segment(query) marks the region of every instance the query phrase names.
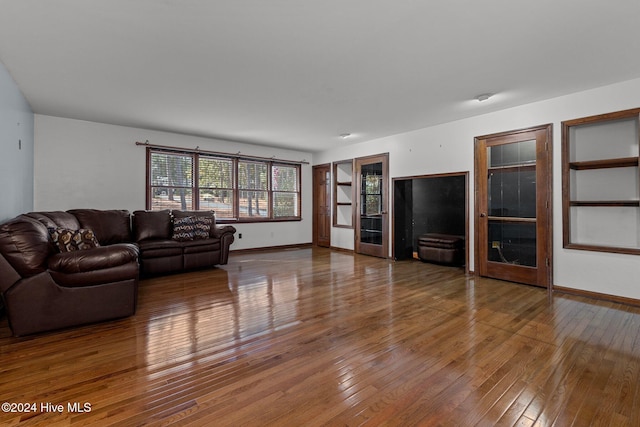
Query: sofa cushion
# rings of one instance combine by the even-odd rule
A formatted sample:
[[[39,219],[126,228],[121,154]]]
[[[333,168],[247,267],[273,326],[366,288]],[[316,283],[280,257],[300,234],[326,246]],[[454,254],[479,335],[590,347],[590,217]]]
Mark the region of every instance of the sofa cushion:
[[[60,252],[66,252],[91,249],[100,246],[93,232],[88,229],[71,230],[66,228],[59,227],[57,228],[49,228],[48,230],[53,242]]]
[[[211,219],[211,223],[209,226],[209,236],[214,238],[214,234],[216,227],[215,215],[214,211],[201,210],[197,211],[186,211],[174,210],[170,212],[174,218],[174,222],[177,219],[187,217],[203,218],[207,218]]]
[[[136,242],[147,239],[167,239],[171,238],[172,228],[170,210],[152,211],[144,211],[140,210],[133,212],[133,228],[134,238]]]
[[[211,217],[196,216],[193,221],[193,225],[194,239],[208,239],[211,234],[211,228],[213,221]]]
[[[184,254],[196,253],[205,252],[220,251],[221,243],[219,239],[199,239],[191,241],[185,242],[180,243],[182,244]]]
[[[75,230],[81,228],[80,224],[77,218],[70,213],[62,211],[45,211],[41,212],[31,212],[25,215],[38,220],[44,224],[48,228],[55,228],[60,227]]]
[[[194,217],[190,216],[179,218],[174,220],[173,226],[173,230],[172,239],[178,241],[187,241],[194,240],[195,236],[195,228]]]
[[[98,270],[91,270],[80,272],[69,273],[62,271],[49,270],[52,278],[60,287],[77,288],[86,288],[92,286],[114,286],[115,282],[124,282],[138,277],[139,268],[137,262],[130,262],[120,266],[107,268]],[[104,304],[104,301],[100,300],[100,304]]]
[[[92,250],[86,251],[74,251],[56,254],[50,257],[48,261],[48,267],[54,271],[68,273],[77,273],[112,268],[138,261],[138,248],[133,244],[128,244],[124,243],[107,246],[98,247]]]
[[[131,242],[130,221],[130,213],[126,210],[108,210],[86,209],[75,209],[67,211],[77,217],[82,229],[83,228],[91,229],[102,246],[106,245]]]
[[[145,239],[137,243],[140,250],[140,258],[144,259],[166,257],[178,255],[181,256],[183,251],[182,248],[181,243],[171,239]]]

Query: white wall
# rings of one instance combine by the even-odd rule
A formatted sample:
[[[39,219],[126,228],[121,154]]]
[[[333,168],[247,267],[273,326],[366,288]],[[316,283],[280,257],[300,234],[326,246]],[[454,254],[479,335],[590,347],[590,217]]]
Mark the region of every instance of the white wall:
[[[232,153],[242,152],[247,155],[295,160],[313,161],[312,154],[308,153],[149,130],[40,115],[35,115],[35,123],[34,188],[35,210],[39,211],[81,208],[140,210],[145,208],[145,174],[146,156],[144,147],[135,145],[136,141],[148,141],[154,144]],[[302,221],[235,225],[243,236],[240,240],[237,235],[231,250],[308,243],[312,241],[312,167],[307,164],[302,166]]]
[[[607,294],[640,299],[640,256],[571,250],[562,249],[560,127],[560,121],[631,108],[640,107],[640,79],[621,83],[479,116],[314,154],[283,150],[145,130],[36,115],[35,130],[35,210],[69,209],[78,207],[144,209],[144,149],[133,145],[135,141],[148,140],[155,144],[233,152],[241,151],[250,155],[306,160],[317,164],[388,152],[391,178],[441,173],[469,171],[470,243],[470,269],[474,269],[473,193],[473,145],[475,136],[553,123],[554,241],[554,285]],[[237,239],[232,249],[239,249],[311,242],[312,176],[311,167],[306,164],[303,168],[303,221],[292,223],[242,224],[237,226],[244,239]],[[353,249],[353,229],[332,228],[332,246]]]
[[[0,202],[0,222],[33,209],[34,186],[33,175],[34,120],[32,110],[16,84],[4,65],[0,62],[0,182],[2,186]]]
[[[562,249],[561,122],[570,119],[640,107],[640,79],[621,83],[457,121],[319,153],[313,157],[317,164],[388,152],[390,178],[442,173],[469,171],[470,243],[470,269],[474,270],[474,211],[474,137],[478,136],[550,123],[553,124],[553,192],[554,285],[632,298],[640,299],[640,257],[632,255],[614,254]],[[353,230],[333,228],[331,237],[333,246],[349,249],[353,249]]]

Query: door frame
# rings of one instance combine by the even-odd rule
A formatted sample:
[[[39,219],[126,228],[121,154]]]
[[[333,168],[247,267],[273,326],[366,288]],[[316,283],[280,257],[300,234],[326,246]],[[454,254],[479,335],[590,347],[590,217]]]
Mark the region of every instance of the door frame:
[[[331,163],[315,165],[312,168],[313,183],[312,184],[313,188],[312,195],[313,200],[312,217],[312,244],[316,246],[331,247],[331,208],[332,204],[331,193]],[[325,222],[328,227],[327,234],[327,240],[320,242],[319,235],[321,225],[318,219],[320,212],[320,208],[318,202],[318,188],[317,175],[318,171],[324,171],[324,175],[329,176],[329,180],[326,184],[327,190],[326,194],[327,212],[326,211],[327,219]]]
[[[474,194],[475,198],[474,209],[475,214],[474,225],[475,232],[474,245],[474,268],[476,276],[487,276],[510,281],[526,283],[547,288],[551,293],[553,280],[553,215],[552,208],[553,188],[552,123],[528,128],[475,137],[474,161],[475,165],[475,173]],[[483,172],[487,170],[486,157],[487,141],[491,146],[491,140],[499,140],[516,142],[522,140],[527,133],[535,135],[536,143],[536,276],[534,280],[527,280],[521,273],[509,271],[508,265],[499,265],[488,260],[487,214],[484,210],[487,202],[487,175]],[[544,143],[540,142],[537,138],[544,138]],[[534,267],[519,267],[523,269]]]
[[[470,171],[462,171],[460,172],[455,172],[421,175],[398,177],[392,179],[392,187],[393,191],[392,198],[395,202],[397,196],[395,193],[396,187],[396,183],[403,181],[408,181],[437,178],[460,177],[464,177],[464,226],[465,230],[464,234],[465,242],[465,274],[471,273],[470,267],[469,236],[469,181]],[[396,247],[396,230],[397,226],[396,223],[398,212],[394,205],[392,224],[392,259],[397,260]]]
[[[354,173],[356,180],[355,202],[356,204],[355,213],[354,236],[355,240],[354,244],[355,252],[357,253],[385,258],[389,258],[389,190],[389,152],[380,154],[358,158],[354,159]],[[361,202],[362,180],[361,174],[363,165],[371,164],[374,163],[382,163],[382,205],[381,209],[382,227],[382,245],[369,244],[360,242],[361,210]]]

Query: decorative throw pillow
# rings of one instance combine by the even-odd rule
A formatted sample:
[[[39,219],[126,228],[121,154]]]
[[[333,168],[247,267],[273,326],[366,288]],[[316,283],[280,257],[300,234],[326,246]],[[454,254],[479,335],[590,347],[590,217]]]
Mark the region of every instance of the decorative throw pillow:
[[[79,250],[85,250],[94,248],[100,246],[97,239],[92,230],[88,229],[83,229],[73,230],[59,227],[57,228],[49,228],[49,233],[53,242],[60,252],[67,252]]]
[[[179,218],[175,219],[173,225],[173,233],[172,238],[177,241],[187,241],[194,240],[195,236],[194,231],[194,217],[190,216],[189,217]]]
[[[211,217],[196,216],[198,217],[194,217],[194,239],[205,239],[209,238],[212,222],[213,222]]]

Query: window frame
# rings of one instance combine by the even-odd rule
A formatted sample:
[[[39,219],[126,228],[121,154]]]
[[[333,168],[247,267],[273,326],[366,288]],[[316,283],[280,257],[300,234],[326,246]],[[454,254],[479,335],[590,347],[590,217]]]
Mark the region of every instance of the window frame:
[[[264,159],[220,154],[211,154],[195,151],[146,147],[146,210],[158,210],[167,208],[153,208],[153,190],[164,186],[153,185],[152,168],[152,156],[157,153],[170,155],[191,157],[192,167],[191,186],[190,190],[192,195],[191,206],[187,206],[187,210],[200,210],[200,191],[213,189],[210,187],[201,187],[199,172],[200,158],[230,159],[232,166],[232,189],[219,188],[223,190],[230,190],[233,196],[232,211],[232,217],[216,217],[216,223],[249,223],[272,222],[301,221],[302,195],[302,169],[299,163],[289,163],[285,161]],[[248,191],[239,187],[239,162],[259,163],[266,166],[267,174],[267,215],[263,217],[254,216],[250,217],[240,216],[240,191]],[[273,176],[274,166],[283,166],[296,168],[296,183],[297,191],[273,190]],[[275,216],[274,201],[274,194],[280,193],[295,194],[297,199],[296,216]],[[167,185],[168,190],[173,187]]]
[[[269,163],[269,173],[268,177],[269,181],[270,213],[271,217],[277,220],[294,220],[301,217],[301,169],[300,165],[291,164],[275,161]],[[295,190],[275,189],[274,186],[274,169],[278,167],[293,168],[296,170]],[[289,216],[276,216],[276,210],[275,206],[276,200],[276,194],[292,194],[296,199],[296,209],[297,215]]]

